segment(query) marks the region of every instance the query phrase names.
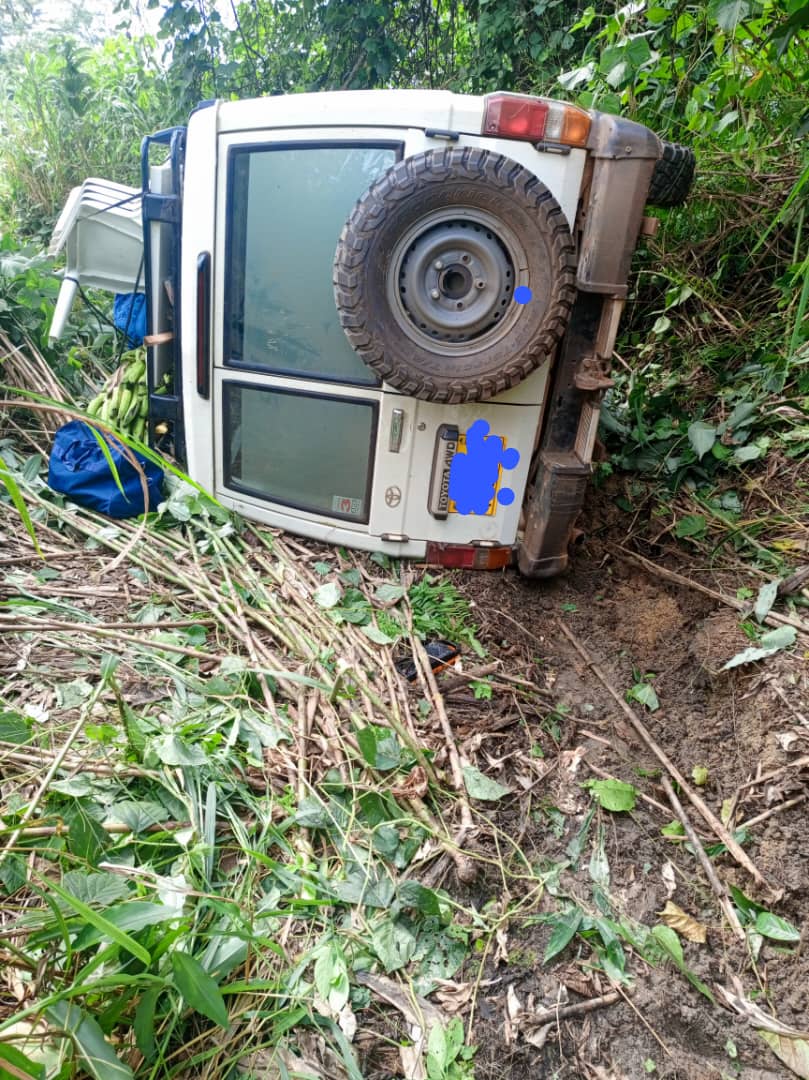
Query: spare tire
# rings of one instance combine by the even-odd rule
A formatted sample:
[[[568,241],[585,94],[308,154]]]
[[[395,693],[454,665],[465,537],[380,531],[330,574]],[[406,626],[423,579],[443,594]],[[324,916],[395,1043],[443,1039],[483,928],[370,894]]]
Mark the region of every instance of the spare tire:
[[[648,203],[661,208],[677,206],[685,202],[693,182],[696,161],[694,153],[690,148],[661,140],[663,147],[663,153],[656,163],[647,198]]]
[[[355,351],[381,378],[403,393],[425,400],[449,403],[485,400],[519,383],[551,355],[565,331],[576,293],[574,245],[565,215],[548,189],[528,169],[501,155],[475,148],[432,150],[404,159],[378,178],[357,203],[340,236],[334,262],[335,298],[344,330]]]

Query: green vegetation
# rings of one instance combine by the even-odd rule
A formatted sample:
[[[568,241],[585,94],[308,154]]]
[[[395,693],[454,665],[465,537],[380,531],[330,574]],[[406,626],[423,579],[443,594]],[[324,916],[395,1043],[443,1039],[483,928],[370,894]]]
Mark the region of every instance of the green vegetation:
[[[588,782],[594,804],[559,864],[538,866],[487,815],[514,790],[464,759],[454,774],[441,734],[416,739],[408,699],[389,681],[390,661],[429,636],[457,640],[482,657],[474,611],[450,583],[428,574],[411,583],[385,560],[357,560],[339,551],[302,562],[280,538],[243,526],[176,476],[166,508],[140,528],[68,508],[42,482],[50,421],[25,423],[0,421],[0,527],[20,565],[3,564],[0,630],[22,624],[20,668],[0,691],[0,751],[15,770],[0,803],[0,963],[13,972],[0,1022],[0,1076],[59,1077],[283,1076],[318,1068],[335,1077],[361,1077],[352,1041],[358,1020],[381,998],[401,1014],[379,1039],[422,1055],[428,1080],[467,1080],[475,1064],[459,1018],[435,1011],[425,997],[462,970],[475,991],[508,923],[547,926],[546,964],[574,947],[590,967],[621,986],[632,982],[634,963],[671,966],[710,1001],[713,992],[694,974],[671,925],[634,923],[610,898],[604,818],[634,813],[639,788],[612,778]],[[140,34],[130,0],[122,0],[117,34],[39,33],[25,16],[0,18],[0,383],[10,382],[16,346],[38,356],[56,381],[29,389],[87,406],[115,366],[116,337],[89,297],[60,347],[47,347],[47,325],[57,286],[43,248],[68,189],[91,174],[137,184],[141,136],[184,119],[198,99],[320,89],[413,86],[548,93],[635,118],[698,152],[698,183],[687,207],[660,212],[660,232],[639,252],[603,430],[613,456],[600,473],[625,473],[619,508],[646,516],[705,561],[731,549],[752,566],[779,574],[800,547],[795,528],[807,515],[807,484],[798,467],[809,449],[809,155],[806,151],[809,5],[801,0],[663,0],[627,4],[513,0],[340,3],[186,0],[161,5],[154,38]],[[440,886],[448,866],[471,872],[463,841],[472,819],[499,857],[474,856],[492,875],[503,904],[460,902]],[[798,930],[734,888],[730,891],[754,959],[765,938],[791,946]],[[753,644],[726,667],[792,647],[795,630],[748,624]],[[533,764],[558,751],[569,706],[542,700],[544,721]],[[639,667],[625,695],[644,716],[660,707],[653,674]],[[561,889],[560,873],[578,868],[587,847],[592,901]],[[535,815],[561,838],[566,812],[544,802]],[[777,592],[740,594],[762,623]],[[488,708],[497,675],[470,681],[471,698]],[[425,693],[418,710],[441,730],[435,702]],[[669,843],[684,842],[680,822],[662,830]],[[114,607],[116,631],[101,625]],[[552,910],[533,914],[544,895]]]

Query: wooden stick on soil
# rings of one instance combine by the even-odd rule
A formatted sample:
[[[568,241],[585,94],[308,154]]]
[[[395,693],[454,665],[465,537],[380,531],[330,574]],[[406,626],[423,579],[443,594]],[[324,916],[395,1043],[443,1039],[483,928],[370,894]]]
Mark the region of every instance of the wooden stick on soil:
[[[621,996],[618,991],[611,991],[602,995],[579,1002],[555,1007],[549,1007],[532,1014],[530,1018],[533,1023],[543,1024],[556,1022],[563,1019],[567,1019],[584,1015],[603,1007],[608,1006],[618,1001]]]
[[[773,897],[782,895],[768,883],[744,850],[698,794],[692,789],[678,769],[652,737],[636,713],[614,687],[575,636],[564,623],[559,622],[558,626],[580,656],[602,684],[619,707],[646,748],[650,750],[677,784],[711,829],[736,860],[753,878],[763,888]]]
[[[465,786],[460,758],[454,736],[446,711],[441,693],[439,689],[425,648],[412,628],[412,615],[410,615],[410,641],[419,676],[432,702],[444,736],[448,754],[453,783],[459,800],[461,815],[461,828],[453,840],[459,850],[451,852],[454,861],[459,880],[468,883],[475,880],[477,873],[476,864],[462,852],[463,841],[474,831],[474,824]]]
[[[735,910],[729,900],[726,888],[720,881],[694,829],[667,776],[663,775],[661,779],[661,783],[677,816],[684,828],[687,836],[727,920],[736,935],[741,941],[745,941],[745,933],[740,923]]]

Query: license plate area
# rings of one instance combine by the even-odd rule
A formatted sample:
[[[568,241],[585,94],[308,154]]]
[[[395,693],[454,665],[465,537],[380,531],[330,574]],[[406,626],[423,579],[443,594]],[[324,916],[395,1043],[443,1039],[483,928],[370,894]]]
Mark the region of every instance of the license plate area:
[[[441,424],[436,435],[428,502],[430,514],[438,520],[446,520],[450,515],[471,514],[477,517],[493,517],[496,513],[503,470],[502,465],[475,460],[468,452],[466,432],[451,424]],[[474,480],[478,491],[491,489],[490,499],[484,505],[479,494],[475,510],[459,509],[458,502],[452,497],[450,479],[453,460],[458,453],[466,455],[465,470],[467,485]],[[501,456],[506,447],[505,437],[488,435],[487,439],[497,439]]]

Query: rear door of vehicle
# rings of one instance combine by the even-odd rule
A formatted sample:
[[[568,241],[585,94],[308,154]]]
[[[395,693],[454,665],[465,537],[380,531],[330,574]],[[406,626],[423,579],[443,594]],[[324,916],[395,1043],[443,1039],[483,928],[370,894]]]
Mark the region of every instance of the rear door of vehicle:
[[[510,544],[514,539],[548,372],[543,367],[513,390],[483,404],[449,406],[419,401],[383,387],[347,343],[333,298],[332,267],[337,240],[353,205],[375,179],[402,157],[437,145],[423,130],[366,127],[229,132],[218,136],[217,218],[214,293],[223,300],[214,306],[213,442],[215,489],[221,500],[249,517],[322,540],[404,555],[423,556],[427,542]],[[482,511],[467,515],[442,492],[453,450],[463,449],[465,434],[477,420],[511,452],[503,469],[495,470],[496,484],[506,490]]]

